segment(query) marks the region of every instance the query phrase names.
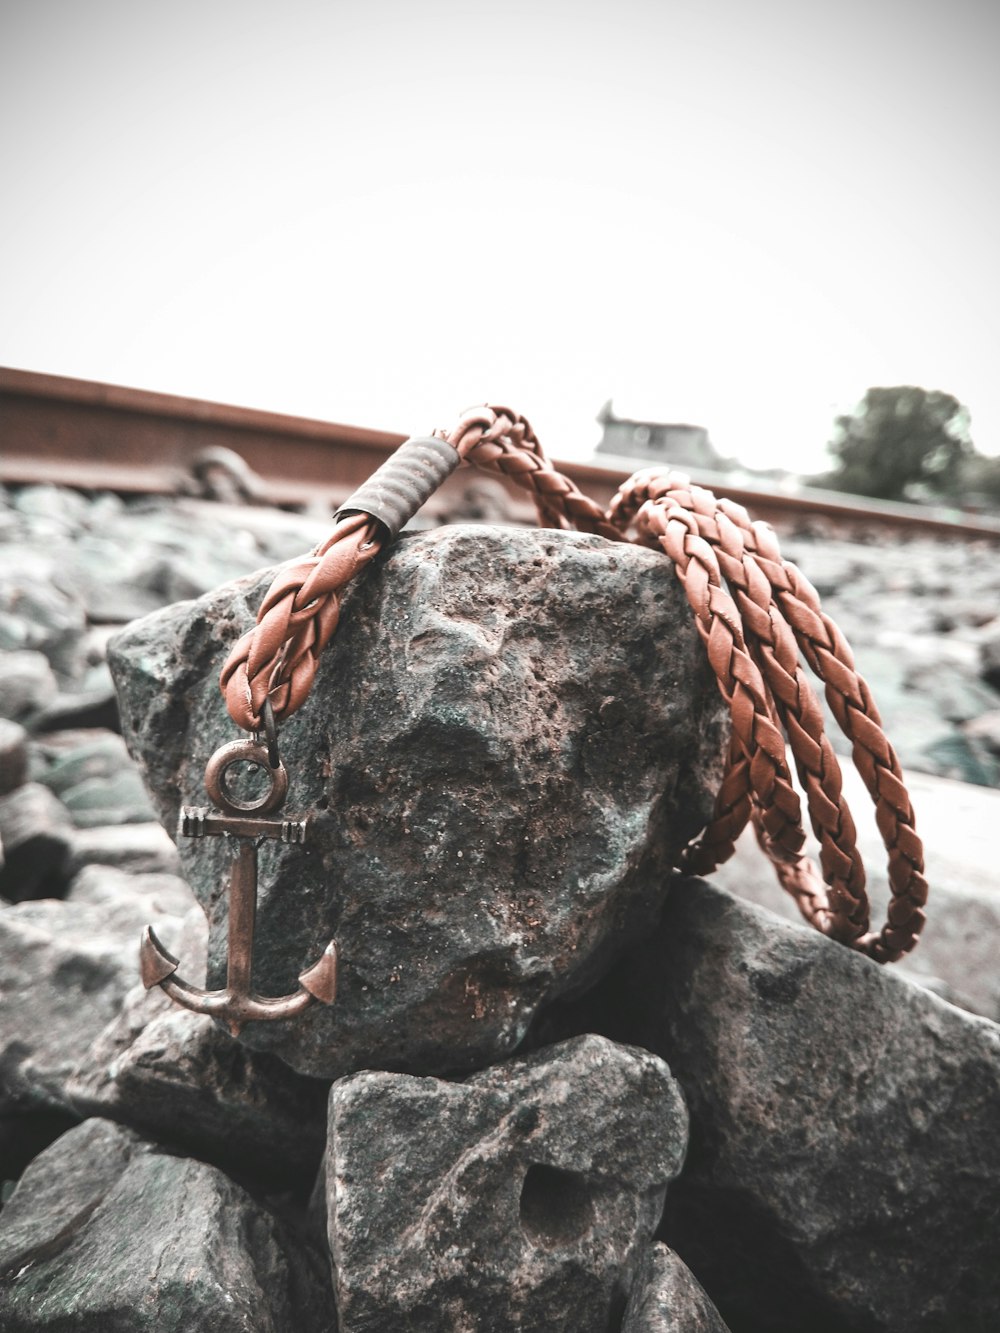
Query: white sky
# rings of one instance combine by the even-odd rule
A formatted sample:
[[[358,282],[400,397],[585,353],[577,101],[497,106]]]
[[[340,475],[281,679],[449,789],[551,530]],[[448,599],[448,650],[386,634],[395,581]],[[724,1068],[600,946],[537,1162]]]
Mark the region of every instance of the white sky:
[[[623,415],[704,423],[720,449],[753,464],[819,469],[834,412],[855,403],[869,385],[911,382],[952,392],[971,408],[974,439],[984,452],[1000,453],[1000,260],[997,177],[1000,166],[999,7],[991,0],[696,0],[577,3],[251,0],[3,0],[0,4],[0,363],[403,431],[445,425],[470,402],[505,402],[529,416],[552,455],[585,455],[600,436],[593,417],[608,396]]]

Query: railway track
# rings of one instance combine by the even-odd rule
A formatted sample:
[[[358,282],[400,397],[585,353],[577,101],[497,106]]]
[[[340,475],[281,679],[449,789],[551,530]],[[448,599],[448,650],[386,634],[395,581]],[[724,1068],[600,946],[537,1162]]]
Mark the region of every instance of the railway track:
[[[337,507],[405,438],[398,434],[99,383],[0,367],[0,481],[10,484],[46,482],[129,493],[173,493],[191,489],[192,478],[228,450],[245,464],[249,488],[259,477],[261,496],[274,504]],[[724,475],[692,474],[694,480],[745,505],[751,513],[785,531],[815,521],[835,532],[890,530],[971,540],[1000,540],[1000,519],[910,505],[868,502],[821,490],[786,495],[731,484]],[[618,467],[557,460],[556,464],[580,489],[602,504],[608,503],[622,481],[645,460],[624,460]],[[427,505],[429,516],[461,510],[472,476],[463,470],[451,476]],[[535,511],[523,493],[508,485],[507,515],[530,521]]]

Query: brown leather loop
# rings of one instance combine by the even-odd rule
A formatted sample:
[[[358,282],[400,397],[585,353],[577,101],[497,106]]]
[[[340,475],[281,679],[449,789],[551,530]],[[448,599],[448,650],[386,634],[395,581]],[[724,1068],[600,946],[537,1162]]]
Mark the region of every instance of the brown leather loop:
[[[813,865],[803,857],[788,862],[768,836],[761,838],[784,887],[793,894],[807,920],[881,962],[896,960],[913,947],[923,925],[927,888],[923,873],[923,854],[898,760],[885,735],[868,686],[855,670],[853,655],[837,626],[822,610],[818,594],[798,568],[781,557],[776,535],[768,524],[751,521],[742,506],[716,498],[680,473],[650,469],[633,477],[622,487],[608,512],[621,531],[635,522],[638,540],[653,546],[660,541],[649,507],[672,503],[691,513],[707,542],[716,546],[746,625],[753,625],[757,651],[791,747],[820,846],[826,893],[821,891]],[[833,716],[852,744],[854,762],[875,804],[877,824],[888,852],[888,873],[892,897],[886,924],[878,934],[868,933],[868,903],[853,821],[842,796],[839,765],[824,734],[818,702],[797,664],[798,651],[822,681]]]
[[[300,707],[308,695],[322,649],[335,630],[339,619],[340,597],[346,584],[379,553],[382,543],[378,521],[361,513],[342,518],[327,541],[310,556],[282,567],[268,591],[259,610],[257,624],[236,643],[221,671],[220,684],[229,712],[236,725],[248,731],[260,730],[263,701],[270,697],[276,722],[283,721]]]
[[[732,854],[735,841],[750,820],[779,880],[812,926],[881,962],[894,961],[913,948],[923,925],[927,890],[920,842],[898,760],[884,733],[869,688],[855,670],[852,652],[801,570],[782,558],[774,531],[734,503],[692,484],[683,473],[653,468],[638,472],[624,484],[606,512],[551,466],[527,420],[506,408],[483,406],[465,412],[451,432],[435,431],[469,464],[500,474],[531,493],[542,525],[634,541],[663,551],[672,560],[733,721],[730,752],[710,824],[682,856],[682,869],[707,874]],[[280,569],[261,606],[256,627],[235,644],[219,681],[232,719],[245,730],[259,730],[263,703],[269,697],[278,722],[290,716],[307,698],[321,651],[337,627],[342,590],[380,551],[385,534],[378,523],[362,513],[338,521],[330,539],[313,554]],[[852,746],[853,759],[875,804],[876,820],[887,850],[891,898],[887,922],[878,933],[869,932],[869,904],[853,819],[842,794],[840,766],[825,733],[822,709],[800,663],[800,657],[823,682],[830,710]],[[819,845],[822,876],[802,851],[805,834],[787,757],[789,749]]]

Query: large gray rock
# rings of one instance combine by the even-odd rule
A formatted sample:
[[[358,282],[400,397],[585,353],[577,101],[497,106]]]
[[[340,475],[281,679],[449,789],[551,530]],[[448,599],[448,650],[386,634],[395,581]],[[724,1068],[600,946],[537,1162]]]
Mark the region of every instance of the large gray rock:
[[[665,1245],[658,1243],[650,1246],[645,1255],[634,1285],[620,1333],[728,1333],[727,1327],[713,1304],[695,1277],[677,1255]]]
[[[733,1329],[932,1333],[993,1333],[1000,1304],[1000,1134],[1000,1027],[962,1011],[805,927],[793,927],[702,882],[684,880],[670,896],[659,929],[624,958],[574,1021],[592,1023],[600,1013],[612,1034],[641,1043],[665,1058],[684,1089],[692,1117],[691,1149],[685,1171],[668,1198],[664,1238],[684,1256]]]
[[[67,870],[73,831],[68,813],[63,805],[48,789],[37,783],[26,782],[0,798],[0,838],[4,851],[4,863],[0,871],[0,895],[14,902],[63,895],[67,885]]]
[[[619,1324],[639,1258],[659,1219],[667,1186],[681,1168],[687,1140],[687,1115],[678,1088],[665,1064],[648,1053],[589,1036],[475,1074],[463,1084],[370,1071],[346,1077],[331,1090],[327,1170],[327,1215],[341,1333],[397,1327],[411,1333],[450,1333],[458,1328],[545,1333],[558,1329],[600,1333]]]
[[[249,1024],[241,1039],[313,1075],[332,1077],[366,1065],[437,1073],[490,1062],[515,1048],[542,1000],[591,984],[625,941],[646,929],[663,897],[664,872],[709,813],[726,732],[724,710],[671,565],[656,553],[574,534],[456,526],[404,539],[350,591],[308,703],[283,731],[280,748],[292,782],[286,813],[312,816],[306,847],[271,845],[261,853],[256,989],[280,996],[336,936],[342,959],[338,1001],[289,1023]],[[217,690],[219,667],[239,634],[251,625],[272,573],[267,571],[129,626],[109,646],[127,737],[169,830],[181,804],[204,804],[203,767],[217,746],[236,737]],[[180,840],[186,874],[211,917],[210,981],[223,976],[227,847]]]
[[[62,1136],[29,1166],[0,1217],[0,1325],[6,1333],[144,1333],[333,1333],[335,1325],[323,1262],[279,1221],[217,1169],[198,1161],[175,1157],[127,1129],[93,1119]]]

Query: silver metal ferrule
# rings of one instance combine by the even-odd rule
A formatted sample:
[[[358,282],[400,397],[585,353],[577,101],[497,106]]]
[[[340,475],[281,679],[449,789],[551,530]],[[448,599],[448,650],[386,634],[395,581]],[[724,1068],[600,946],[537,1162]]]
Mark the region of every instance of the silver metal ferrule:
[[[365,513],[378,520],[394,538],[442,483],[460,464],[461,458],[454,446],[438,437],[413,437],[404,442],[336,512],[335,520],[351,513]]]

